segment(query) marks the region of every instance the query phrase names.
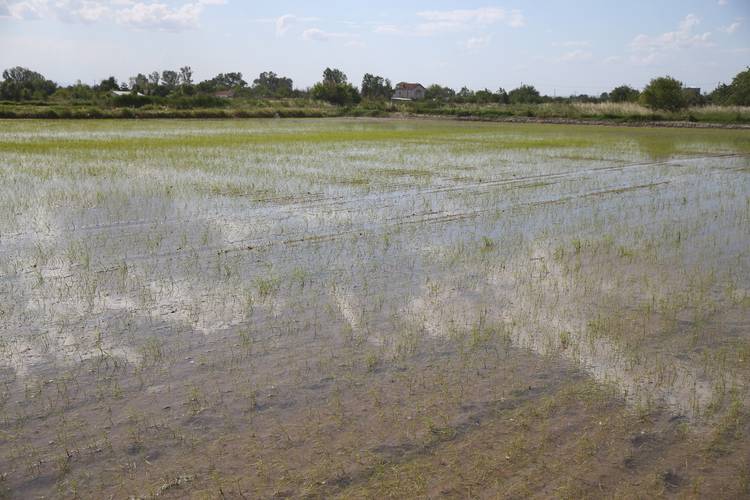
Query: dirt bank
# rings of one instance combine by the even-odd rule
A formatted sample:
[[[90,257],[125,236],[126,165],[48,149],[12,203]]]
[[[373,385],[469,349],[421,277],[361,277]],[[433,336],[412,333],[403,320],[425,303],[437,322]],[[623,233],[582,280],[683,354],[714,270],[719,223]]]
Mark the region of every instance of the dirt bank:
[[[586,125],[632,127],[675,128],[704,128],[727,129],[745,129],[750,130],[750,124],[697,122],[683,121],[622,121],[614,120],[558,118],[526,117],[521,116],[501,117],[455,116],[402,113],[398,113],[387,117],[394,119],[418,119],[466,121],[510,123],[550,124],[567,125]]]

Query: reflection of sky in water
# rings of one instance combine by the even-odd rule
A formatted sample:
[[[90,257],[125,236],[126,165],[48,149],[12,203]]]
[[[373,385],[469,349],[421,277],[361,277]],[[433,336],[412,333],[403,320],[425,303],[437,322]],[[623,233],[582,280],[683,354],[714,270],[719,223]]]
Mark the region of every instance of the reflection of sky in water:
[[[93,332],[101,332],[104,350],[137,364],[143,335],[213,334],[249,324],[272,331],[294,315],[319,322],[323,328],[342,320],[385,350],[404,324],[438,336],[476,325],[481,311],[490,322],[513,323],[515,344],[543,353],[558,341],[561,330],[569,331],[576,348],[566,351],[599,379],[616,382],[628,393],[649,392],[689,412],[692,382],[702,405],[710,399],[711,382],[694,364],[695,358],[678,359],[665,350],[654,349],[681,377],[652,388],[649,352],[641,364],[630,362],[615,340],[602,338],[588,345],[584,330],[591,319],[642,303],[647,292],[664,298],[687,287],[687,274],[709,275],[719,314],[729,307],[720,291],[731,275],[738,290],[748,290],[748,157],[655,160],[677,152],[712,150],[711,142],[684,146],[680,141],[649,137],[641,130],[606,137],[612,147],[504,150],[480,147],[487,133],[466,144],[377,143],[350,145],[296,145],[252,151],[156,151],[129,165],[113,157],[114,172],[101,179],[85,175],[84,167],[101,165],[103,158],[49,157],[14,173],[8,165],[2,175],[22,188],[8,196],[37,198],[35,209],[17,213],[3,204],[0,286],[3,302],[1,377],[10,380],[33,369],[53,370],[98,355]],[[264,126],[249,130],[220,123],[214,129],[196,126],[187,130],[128,127],[123,131],[47,131],[40,135],[52,138],[148,137],[155,133],[166,135],[268,133]],[[557,248],[571,249],[574,240],[599,244],[608,258],[583,264],[584,275],[572,275],[554,261]],[[271,124],[274,133],[313,130],[308,123]],[[40,132],[6,132],[7,140],[35,140]],[[262,297],[260,282],[277,290],[273,298]],[[637,270],[617,253],[634,254]],[[495,243],[489,252],[481,249],[483,236]]]

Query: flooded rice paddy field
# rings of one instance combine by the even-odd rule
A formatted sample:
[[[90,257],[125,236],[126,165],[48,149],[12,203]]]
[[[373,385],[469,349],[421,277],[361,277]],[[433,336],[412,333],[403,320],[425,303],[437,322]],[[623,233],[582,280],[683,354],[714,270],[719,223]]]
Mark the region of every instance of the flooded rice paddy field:
[[[750,135],[747,131],[630,128],[383,120],[331,119],[240,121],[0,121],[0,497],[182,498],[357,497],[736,497],[750,495]]]

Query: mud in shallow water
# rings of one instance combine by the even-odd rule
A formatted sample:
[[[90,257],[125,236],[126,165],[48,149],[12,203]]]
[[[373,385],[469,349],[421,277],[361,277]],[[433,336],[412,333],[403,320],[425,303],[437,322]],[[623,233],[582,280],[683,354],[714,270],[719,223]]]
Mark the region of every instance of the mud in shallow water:
[[[750,355],[750,142],[743,131],[650,131],[543,126],[332,120],[181,124],[85,124],[9,123],[0,150],[3,198],[0,208],[0,487],[11,496],[350,496],[571,496],[640,494],[699,493],[710,484],[731,496],[746,491],[748,359]]]

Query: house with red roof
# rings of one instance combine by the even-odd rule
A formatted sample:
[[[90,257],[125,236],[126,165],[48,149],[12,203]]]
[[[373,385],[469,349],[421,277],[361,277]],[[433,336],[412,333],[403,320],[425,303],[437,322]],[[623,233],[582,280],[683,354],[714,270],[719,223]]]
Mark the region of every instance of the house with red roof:
[[[393,100],[420,100],[425,98],[426,88],[422,85],[418,83],[413,83],[401,82],[396,85],[393,96]]]

